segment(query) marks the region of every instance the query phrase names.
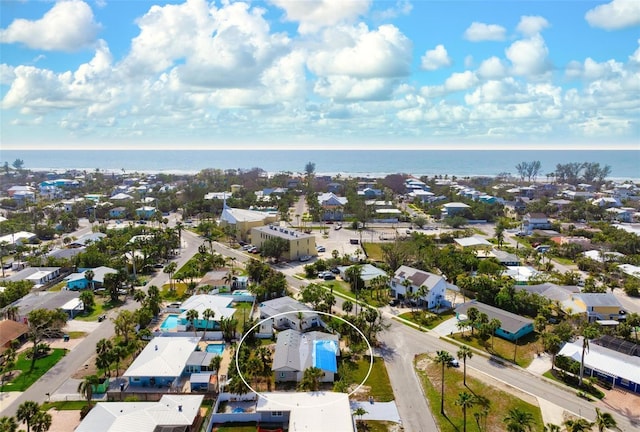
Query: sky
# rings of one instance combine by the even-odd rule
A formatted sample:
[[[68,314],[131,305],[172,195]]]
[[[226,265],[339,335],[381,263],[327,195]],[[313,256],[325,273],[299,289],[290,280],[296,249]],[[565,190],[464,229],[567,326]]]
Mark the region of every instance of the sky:
[[[0,0],[0,144],[4,149],[223,148],[376,148],[591,148],[640,150],[640,0],[589,1],[319,0],[220,1],[75,0],[45,1]]]

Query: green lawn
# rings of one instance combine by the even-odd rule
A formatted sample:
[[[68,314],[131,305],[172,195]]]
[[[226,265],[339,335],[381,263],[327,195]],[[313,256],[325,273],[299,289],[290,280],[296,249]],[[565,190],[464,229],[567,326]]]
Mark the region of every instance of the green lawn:
[[[47,411],[52,408],[53,408],[59,411],[68,410],[80,410],[87,405],[87,401],[59,401],[55,402],[47,402],[42,404],[42,410]]]
[[[531,432],[543,431],[543,421],[540,408],[530,404],[509,393],[505,392],[467,375],[467,388],[463,383],[462,369],[445,369],[444,415],[440,414],[441,394],[441,366],[428,360],[428,355],[423,354],[418,357],[415,364],[433,414],[442,432],[458,432],[463,430],[463,417],[461,408],[455,404],[459,394],[464,391],[483,398],[489,403],[489,409],[484,430],[506,430],[506,426],[503,420],[510,409],[517,408],[532,414],[534,419]],[[478,431],[473,413],[481,412],[482,408],[481,403],[477,403],[467,410],[467,425],[469,430]]]
[[[97,321],[99,316],[104,314],[115,307],[121,306],[123,303],[121,300],[115,303],[111,303],[108,298],[104,300],[101,298],[96,296],[96,304],[90,311],[80,315],[77,315],[74,319],[82,321]]]
[[[363,242],[362,246],[367,256],[370,260],[377,261],[383,261],[384,259],[382,251],[381,243]]]
[[[375,294],[368,290],[364,290],[359,293],[358,300],[375,307],[382,307],[388,303],[388,296],[382,292],[378,293],[379,299],[375,298]],[[355,301],[355,295],[351,292],[349,284],[344,281],[334,280],[332,281],[325,281],[320,283],[320,285],[327,287],[338,293]]]
[[[379,357],[374,357],[374,361],[372,371],[364,385],[368,386],[371,388],[368,395],[373,396],[376,401],[385,402],[394,400],[393,392],[385,365],[383,359]],[[367,354],[364,358],[357,363],[357,368],[353,374],[353,381],[356,383],[360,383],[364,380],[370,364],[370,358]]]
[[[399,315],[399,317],[407,320],[424,327],[429,329],[433,329],[438,325],[456,315],[453,311],[446,312],[438,315],[428,312],[420,310],[411,312],[407,312]]]
[[[214,425],[212,432],[257,432],[257,427],[255,422],[247,422],[245,423],[235,423],[222,425],[217,427]]]
[[[160,295],[163,300],[181,300],[185,298],[185,294],[187,290],[187,284],[185,283],[174,282],[174,290],[172,291],[169,284],[163,285],[160,292]]]
[[[367,432],[387,432],[390,430],[396,430],[392,429],[396,423],[388,421],[382,421],[368,420],[362,422],[365,426]]]
[[[87,333],[82,331],[72,331],[67,333],[71,340],[72,339],[78,339],[83,337],[87,335]]]
[[[62,290],[66,285],[66,283],[67,282],[63,281],[59,283],[50,288],[48,291],[53,292],[58,292]]]
[[[31,360],[27,359],[24,352],[19,355],[16,363],[15,370],[19,370],[22,372],[14,379],[5,385],[4,389],[7,391],[24,391],[28,388],[43,375],[57,363],[60,359],[66,355],[66,349],[52,349],[49,355],[36,361],[35,368],[30,372]]]
[[[456,333],[450,337],[462,343],[476,348],[509,361],[514,362],[514,351],[516,355],[516,364],[524,368],[529,366],[537,352],[541,350],[540,344],[538,341],[538,334],[531,333],[519,340],[517,348],[515,347],[515,343],[506,340],[499,337],[493,337],[493,348],[491,337],[485,344],[475,336],[472,338],[469,330],[467,330],[463,338],[461,333]]]

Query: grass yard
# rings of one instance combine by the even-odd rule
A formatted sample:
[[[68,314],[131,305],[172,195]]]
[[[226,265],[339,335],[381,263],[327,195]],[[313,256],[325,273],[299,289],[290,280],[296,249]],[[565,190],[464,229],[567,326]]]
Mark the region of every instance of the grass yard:
[[[455,316],[455,314],[452,310],[441,314],[434,314],[429,312],[423,311],[415,311],[413,312],[408,312],[398,315],[400,317],[429,329],[433,329],[434,328],[443,322]]]
[[[96,296],[96,302],[94,307],[88,312],[76,316],[74,319],[82,321],[97,321],[99,316],[104,314],[115,307],[121,306],[123,303],[121,300],[115,303],[111,303],[108,299],[104,299]]]
[[[492,346],[492,338],[488,339],[485,344],[475,336],[472,338],[468,329],[463,337],[460,332],[448,337],[450,337],[456,340],[486,352],[492,355],[497,356],[511,362],[514,360],[514,350],[516,355],[515,363],[524,368],[528,367],[531,363],[536,355],[541,349],[537,333],[531,333],[518,341],[517,349],[514,343],[498,337],[493,337],[493,349]]]
[[[64,281],[62,281],[50,288],[48,291],[53,292],[60,292],[66,286],[66,282]]]
[[[388,297],[387,292],[374,293],[369,290],[362,290],[358,298],[359,301],[364,302],[375,307],[382,307],[388,303]],[[351,291],[349,284],[345,281],[334,280],[330,281],[324,281],[319,284],[329,288],[335,292],[350,298],[353,301],[355,301],[355,296]],[[376,298],[376,294],[379,298]]]
[[[87,405],[87,401],[59,401],[55,402],[47,402],[42,404],[42,410],[47,411],[52,408],[53,408],[59,411],[70,410],[80,410]]]
[[[184,299],[187,288],[187,284],[185,283],[174,282],[174,290],[172,291],[169,284],[163,285],[160,292],[160,295],[163,300],[180,300]]]
[[[371,387],[365,399],[372,395],[376,401],[382,402],[386,402],[394,400],[394,396],[384,361],[381,357],[374,357],[374,361],[372,371],[364,385]],[[357,363],[357,367],[353,373],[353,381],[357,384],[361,383],[365,377],[369,368],[370,360],[369,356],[364,356],[364,358]]]
[[[384,260],[382,250],[381,243],[363,242],[362,246],[368,258],[371,260],[380,262]]]
[[[69,335],[70,339],[79,339],[85,337],[87,334],[87,332],[79,331],[71,331],[67,333]]]
[[[25,352],[21,353],[16,360],[15,370],[21,370],[20,374],[11,381],[4,385],[4,389],[7,391],[24,391],[28,388],[58,362],[61,358],[65,356],[67,351],[66,349],[52,349],[48,356],[38,359],[35,364],[35,368],[30,372],[31,360],[26,358]]]
[[[467,375],[467,388],[463,384],[463,372],[458,369],[445,369],[444,415],[440,414],[441,394],[441,366],[430,360],[429,355],[423,354],[418,357],[415,364],[416,370],[421,379],[426,394],[434,416],[442,432],[457,432],[463,430],[463,416],[461,408],[454,403],[460,393],[466,391],[488,402],[489,410],[486,418],[479,417],[483,425],[482,430],[506,430],[506,425],[503,420],[510,409],[517,408],[532,414],[534,419],[531,432],[543,431],[543,421],[540,408],[528,403],[513,395],[487,384]],[[472,407],[467,409],[467,426],[476,430],[474,413],[481,412],[483,408],[482,403],[477,403]]]
[[[361,422],[364,424],[364,431],[369,432],[387,432],[391,430],[396,430],[397,424],[393,422],[387,421],[382,421],[369,420]]]

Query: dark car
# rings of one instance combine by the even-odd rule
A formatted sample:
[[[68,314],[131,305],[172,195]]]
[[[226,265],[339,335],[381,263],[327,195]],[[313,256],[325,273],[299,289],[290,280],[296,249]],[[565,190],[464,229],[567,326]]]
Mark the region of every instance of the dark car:
[[[340,270],[339,269],[334,267],[333,269],[332,267],[331,271],[330,269],[331,273],[338,275],[336,274],[340,274]]]
[[[334,275],[330,273],[329,274],[325,274],[323,277],[323,278],[325,281],[328,280],[334,280],[336,279],[335,275]]]
[[[399,305],[400,301],[400,300],[396,298],[396,299],[391,300],[389,303],[390,306],[395,306]]]

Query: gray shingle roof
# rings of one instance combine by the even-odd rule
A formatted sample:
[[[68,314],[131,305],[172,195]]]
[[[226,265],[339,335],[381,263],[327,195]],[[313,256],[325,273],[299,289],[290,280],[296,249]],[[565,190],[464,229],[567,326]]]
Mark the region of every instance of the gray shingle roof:
[[[512,313],[486,304],[474,301],[470,301],[459,306],[454,310],[458,313],[462,313],[466,314],[469,308],[475,307],[479,311],[487,314],[490,320],[494,318],[500,320],[501,324],[500,328],[510,333],[515,334],[523,327],[533,323],[533,320]]]

